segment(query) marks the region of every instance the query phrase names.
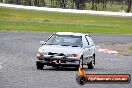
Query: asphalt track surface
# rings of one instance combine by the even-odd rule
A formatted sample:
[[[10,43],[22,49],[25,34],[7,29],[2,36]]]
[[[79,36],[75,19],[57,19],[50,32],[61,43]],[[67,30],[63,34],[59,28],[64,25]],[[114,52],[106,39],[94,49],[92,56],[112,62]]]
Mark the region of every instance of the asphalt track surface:
[[[37,70],[35,65],[36,55],[35,57],[36,51],[40,46],[39,41],[42,40],[46,40],[51,33],[27,32],[0,32],[0,88],[132,88],[132,83],[128,84],[87,84],[83,86],[78,85],[76,82],[76,77],[77,71],[73,68],[53,68],[49,66],[45,66],[43,70]],[[104,74],[117,73],[126,73],[132,75],[132,56],[114,55],[105,53],[97,52],[96,55],[96,65],[95,69],[91,70],[87,69],[87,73],[91,74],[92,73]],[[99,44],[124,43],[132,43],[132,35],[128,35],[102,34],[89,34],[93,39],[97,45]]]

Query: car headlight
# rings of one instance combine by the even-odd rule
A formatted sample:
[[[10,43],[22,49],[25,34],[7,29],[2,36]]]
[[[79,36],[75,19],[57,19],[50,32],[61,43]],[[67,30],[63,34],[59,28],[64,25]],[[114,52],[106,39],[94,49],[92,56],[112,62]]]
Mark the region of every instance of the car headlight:
[[[36,56],[38,57],[42,56],[42,55],[38,50]]]
[[[79,55],[75,54],[66,54],[67,57],[77,57]]]

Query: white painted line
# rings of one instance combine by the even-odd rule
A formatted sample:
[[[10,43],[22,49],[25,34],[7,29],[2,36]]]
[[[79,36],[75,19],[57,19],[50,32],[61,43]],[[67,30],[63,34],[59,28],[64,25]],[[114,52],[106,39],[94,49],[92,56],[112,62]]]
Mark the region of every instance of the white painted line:
[[[16,5],[10,4],[6,4],[0,3],[0,6],[7,7],[19,8],[24,9],[37,10],[44,11],[59,12],[70,13],[74,13],[89,14],[101,15],[116,16],[122,16],[127,17],[131,16],[132,18],[132,13],[125,13],[124,11],[120,12],[116,12],[106,11],[99,11],[87,10],[83,10],[69,9],[54,8],[42,7],[30,6]]]

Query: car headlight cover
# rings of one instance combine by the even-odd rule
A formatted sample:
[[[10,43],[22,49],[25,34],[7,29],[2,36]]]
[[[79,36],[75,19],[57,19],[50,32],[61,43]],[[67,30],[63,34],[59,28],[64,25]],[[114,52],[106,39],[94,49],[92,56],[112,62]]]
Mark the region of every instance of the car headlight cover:
[[[42,55],[38,50],[36,56],[38,57],[42,56]]]

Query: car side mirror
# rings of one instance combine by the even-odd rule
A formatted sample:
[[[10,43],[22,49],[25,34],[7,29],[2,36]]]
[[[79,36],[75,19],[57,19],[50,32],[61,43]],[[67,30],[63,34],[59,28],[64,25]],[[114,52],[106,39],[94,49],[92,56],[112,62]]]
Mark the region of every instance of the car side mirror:
[[[44,41],[40,41],[41,46],[42,45],[45,45],[47,43]]]

